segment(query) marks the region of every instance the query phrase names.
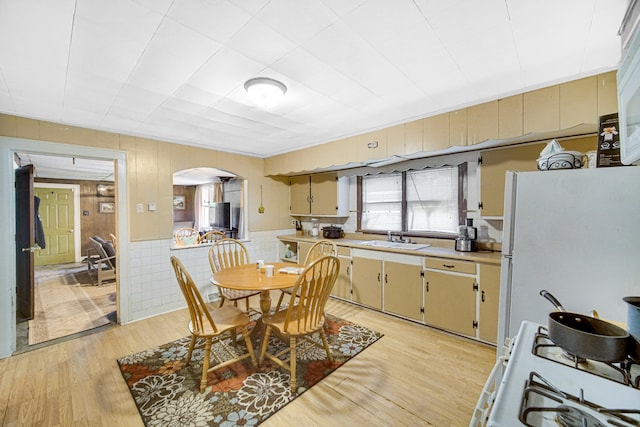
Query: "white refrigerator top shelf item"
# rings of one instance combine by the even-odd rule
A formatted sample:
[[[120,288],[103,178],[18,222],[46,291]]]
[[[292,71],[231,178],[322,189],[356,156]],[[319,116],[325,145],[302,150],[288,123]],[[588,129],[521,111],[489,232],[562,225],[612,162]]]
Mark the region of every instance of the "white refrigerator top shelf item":
[[[545,325],[554,307],[538,293],[544,288],[557,297],[568,311],[590,315],[595,308],[602,319],[626,322],[626,307],[622,297],[640,294],[640,178],[640,167],[618,167],[538,172],[508,172],[505,190],[505,210],[502,259],[498,342],[502,342],[516,333],[521,323],[526,320]]]

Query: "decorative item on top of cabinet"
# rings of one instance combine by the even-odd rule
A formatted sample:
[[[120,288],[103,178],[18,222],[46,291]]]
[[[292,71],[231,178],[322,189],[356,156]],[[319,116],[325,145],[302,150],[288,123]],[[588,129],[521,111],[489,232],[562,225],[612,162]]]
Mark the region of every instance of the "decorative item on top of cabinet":
[[[476,292],[478,288],[476,277],[476,264],[471,262],[427,257],[425,261],[425,294],[424,299],[425,305],[424,322],[429,325],[476,338],[477,325],[476,316]]]
[[[290,214],[297,216],[307,216],[311,215],[320,216],[348,216],[348,178],[344,177],[338,178],[337,173],[324,173],[322,174],[296,176],[290,178]]]

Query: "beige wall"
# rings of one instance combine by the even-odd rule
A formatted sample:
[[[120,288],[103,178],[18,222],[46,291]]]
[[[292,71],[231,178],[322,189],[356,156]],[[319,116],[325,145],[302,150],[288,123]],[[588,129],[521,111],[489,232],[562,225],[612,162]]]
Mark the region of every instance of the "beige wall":
[[[198,167],[210,167],[222,169],[236,174],[248,180],[248,221],[249,231],[277,230],[291,227],[288,209],[288,188],[287,181],[263,177],[263,159],[137,137],[0,114],[0,136],[13,137],[119,150],[127,153],[128,201],[130,239],[136,241],[171,238],[173,226],[173,190],[172,173],[179,170]],[[144,213],[136,213],[136,206],[140,202],[146,207]],[[261,195],[261,188],[265,214],[258,213]],[[156,212],[149,212],[147,206],[149,202],[156,203]]]

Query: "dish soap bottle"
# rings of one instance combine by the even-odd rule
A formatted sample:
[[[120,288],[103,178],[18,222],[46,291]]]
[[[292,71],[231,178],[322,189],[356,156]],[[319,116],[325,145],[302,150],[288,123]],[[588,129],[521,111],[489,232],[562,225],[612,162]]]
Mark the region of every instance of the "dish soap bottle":
[[[287,259],[291,258],[292,256],[291,250],[290,249],[290,245],[288,244],[286,244],[284,255],[284,258]]]

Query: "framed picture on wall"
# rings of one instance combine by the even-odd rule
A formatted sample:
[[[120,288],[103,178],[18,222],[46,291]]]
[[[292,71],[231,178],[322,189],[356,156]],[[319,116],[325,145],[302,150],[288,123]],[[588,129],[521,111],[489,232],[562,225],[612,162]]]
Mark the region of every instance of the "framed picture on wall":
[[[183,210],[185,209],[185,196],[174,196],[173,199],[173,207],[174,209]]]
[[[112,202],[101,202],[100,205],[100,213],[114,213],[115,211],[115,204]]]

